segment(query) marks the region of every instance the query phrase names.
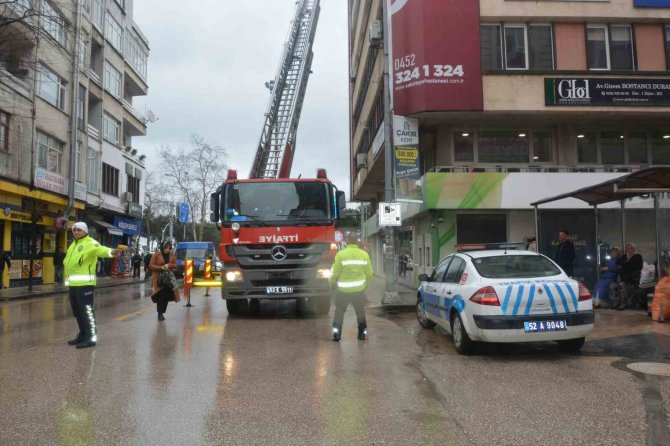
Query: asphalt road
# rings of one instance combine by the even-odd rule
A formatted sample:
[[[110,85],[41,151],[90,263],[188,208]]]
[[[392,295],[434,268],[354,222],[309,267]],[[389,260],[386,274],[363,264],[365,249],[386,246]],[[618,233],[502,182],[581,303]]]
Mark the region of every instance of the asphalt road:
[[[356,341],[355,317],[350,309],[345,318],[344,339],[339,343],[330,342],[330,317],[297,315],[293,302],[263,302],[259,314],[230,318],[218,294],[204,298],[204,290],[194,290],[193,309],[170,303],[165,322],[157,322],[155,310],[141,284],[99,290],[96,299],[100,343],[93,349],[76,350],[65,343],[77,333],[66,296],[0,304],[0,445],[85,445],[89,444],[158,445],[186,444],[209,445],[363,445],[367,444],[426,445],[540,445],[669,445],[670,378],[635,372],[627,365],[642,362],[670,364],[670,324],[651,323],[642,312],[597,312],[597,329],[579,355],[560,354],[554,345],[486,346],[475,357],[458,356],[448,335],[439,330],[421,330],[412,313],[368,308],[369,340]]]

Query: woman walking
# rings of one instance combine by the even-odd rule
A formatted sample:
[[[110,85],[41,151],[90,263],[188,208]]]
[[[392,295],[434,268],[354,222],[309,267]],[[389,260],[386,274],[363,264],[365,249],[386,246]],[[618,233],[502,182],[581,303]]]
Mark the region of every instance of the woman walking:
[[[153,290],[152,299],[157,305],[158,321],[165,321],[164,315],[167,309],[168,301],[172,300],[176,302],[180,302],[180,296],[178,288],[171,289],[166,287],[159,286],[159,278],[162,271],[177,269],[176,257],[172,250],[172,245],[170,241],[164,241],[161,245],[160,251],[156,251],[152,256],[149,267],[152,272],[152,286]]]

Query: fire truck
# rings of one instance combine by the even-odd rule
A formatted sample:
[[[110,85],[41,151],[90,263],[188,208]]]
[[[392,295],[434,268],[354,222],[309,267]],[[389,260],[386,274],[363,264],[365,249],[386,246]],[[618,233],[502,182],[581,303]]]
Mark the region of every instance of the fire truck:
[[[221,291],[230,315],[245,311],[250,306],[258,306],[261,299],[294,299],[309,304],[319,313],[327,313],[330,305],[328,280],[333,259],[337,249],[334,238],[335,224],[345,206],[345,196],[329,180],[324,169],[317,169],[316,179],[289,178],[296,145],[296,133],[311,67],[313,42],[320,9],[318,0],[299,0],[276,76],[273,81],[266,83],[271,95],[260,140],[248,179],[239,179],[236,170],[230,170],[225,181],[210,198],[210,218],[221,230],[219,257],[222,263]]]

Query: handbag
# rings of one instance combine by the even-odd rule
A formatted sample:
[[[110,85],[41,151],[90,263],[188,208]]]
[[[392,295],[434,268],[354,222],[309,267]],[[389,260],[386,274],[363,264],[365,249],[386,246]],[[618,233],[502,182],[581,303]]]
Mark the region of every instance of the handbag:
[[[175,289],[177,286],[177,282],[176,278],[173,273],[169,270],[164,270],[166,271],[161,271],[158,281],[158,286],[162,288]]]

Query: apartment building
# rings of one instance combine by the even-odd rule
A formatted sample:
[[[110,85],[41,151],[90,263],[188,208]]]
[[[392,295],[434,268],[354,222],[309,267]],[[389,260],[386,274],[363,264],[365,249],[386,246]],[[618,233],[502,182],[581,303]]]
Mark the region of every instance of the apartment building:
[[[12,268],[5,272],[4,283],[10,286],[24,286],[30,273],[29,260],[33,256],[32,283],[54,283],[53,256],[57,249],[64,250],[69,242],[68,226],[78,220],[87,221],[92,236],[108,245],[130,244],[141,231],[144,187],[146,177],[145,158],[135,147],[134,138],[145,135],[147,118],[133,107],[133,98],[148,93],[147,73],[148,41],[133,19],[133,0],[20,0],[0,8],[2,16],[16,19],[0,30],[0,185],[0,239],[3,250],[12,256]],[[124,269],[115,263],[114,269]]]
[[[398,0],[389,2],[389,21],[383,22],[382,0],[349,0],[350,58],[351,191],[354,199],[368,202],[371,216],[364,228],[374,255],[381,258],[383,241],[376,214],[377,204],[384,201],[384,154],[383,34],[388,33],[389,40],[393,113],[418,127],[418,154],[414,181],[415,196],[406,196],[406,182],[396,181],[396,197],[403,202],[403,224],[396,242],[396,255],[405,252],[412,256],[415,274],[429,272],[439,259],[455,249],[456,244],[529,240],[536,232],[533,202],[613,178],[646,167],[670,164],[670,0],[543,0]],[[595,271],[596,245],[620,246],[623,240],[635,242],[647,261],[656,261],[651,199],[625,202],[627,223],[622,228],[620,207],[606,207],[599,212],[598,229],[604,240],[595,240],[593,211],[577,200],[565,200],[539,210],[540,251],[550,253],[559,229],[568,228],[578,249],[577,274],[585,277]],[[663,249],[670,247],[667,233]]]

